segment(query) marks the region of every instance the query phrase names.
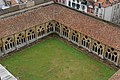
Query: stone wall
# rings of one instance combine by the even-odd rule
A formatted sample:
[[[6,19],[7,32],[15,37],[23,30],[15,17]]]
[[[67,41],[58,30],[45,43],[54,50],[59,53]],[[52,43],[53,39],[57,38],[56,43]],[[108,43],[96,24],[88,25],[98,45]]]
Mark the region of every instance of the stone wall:
[[[55,33],[73,43],[77,45],[75,46],[79,46],[84,48],[90,52],[94,53],[95,55],[101,57],[99,58],[105,59],[111,62],[111,63],[117,65],[115,66],[119,66],[120,64],[120,60],[119,55],[120,57],[120,52],[117,50],[98,41],[94,40],[88,36],[77,31],[73,30],[70,28],[69,28],[63,24],[61,24],[58,22],[53,20],[48,22],[47,22],[43,24],[39,24],[32,27],[28,29],[17,33],[12,35],[6,36],[8,37],[2,37],[4,38],[0,39],[0,56],[1,56],[15,50],[17,50],[22,47],[35,41],[43,37],[49,35],[47,34]]]

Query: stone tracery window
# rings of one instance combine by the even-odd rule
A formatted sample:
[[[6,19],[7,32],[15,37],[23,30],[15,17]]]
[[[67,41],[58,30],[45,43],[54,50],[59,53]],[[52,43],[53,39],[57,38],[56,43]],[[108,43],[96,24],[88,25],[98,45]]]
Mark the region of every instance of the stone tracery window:
[[[57,22],[55,25],[55,31],[59,33],[60,33],[60,24]]]
[[[72,40],[78,43],[78,40],[79,36],[77,32],[75,30],[72,34]]]
[[[38,37],[43,36],[45,33],[45,29],[41,26],[37,29],[38,35]]]
[[[53,24],[49,22],[49,24],[47,26],[47,33],[54,31]]]
[[[69,33],[69,29],[66,27],[63,28],[63,34],[62,32],[63,36],[64,36],[68,38]]]
[[[71,1],[69,1],[68,4],[68,6],[72,7],[71,6]]]
[[[25,35],[21,33],[19,33],[19,35],[17,37],[17,45],[20,45],[26,42],[25,39]]]
[[[99,43],[101,42],[94,42],[94,43],[92,47],[92,51],[96,52],[98,55],[103,55],[103,46]]]
[[[74,9],[76,5],[75,2],[72,2],[72,6]]]
[[[15,48],[15,44],[13,38],[10,37],[6,39],[8,40],[5,41],[5,50],[8,50],[13,48],[14,46]]]
[[[108,59],[113,62],[117,62],[117,60],[118,56],[116,50],[115,52],[114,48],[108,48],[105,54],[105,58]]]
[[[82,46],[83,46],[89,49],[90,47],[90,39],[86,36],[85,35],[82,39]]]
[[[31,40],[34,39],[35,39],[36,35],[35,37],[35,31],[31,29],[30,29],[28,33],[27,32],[28,38],[27,36],[29,42]]]
[[[76,8],[79,9],[80,8],[80,4],[76,4]]]

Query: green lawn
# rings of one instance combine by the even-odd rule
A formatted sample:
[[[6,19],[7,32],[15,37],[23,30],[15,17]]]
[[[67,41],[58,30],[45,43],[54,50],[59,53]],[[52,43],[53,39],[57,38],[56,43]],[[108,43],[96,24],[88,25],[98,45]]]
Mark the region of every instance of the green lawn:
[[[54,38],[43,41],[42,43],[35,44],[37,45],[30,47],[32,48],[27,48],[13,55],[8,57],[8,58],[1,61],[0,62],[2,65],[6,66],[6,67],[15,77],[19,77],[20,79],[21,80],[108,80],[116,71],[112,69],[89,57],[83,52],[80,52],[74,49],[67,45],[63,42],[55,38]]]

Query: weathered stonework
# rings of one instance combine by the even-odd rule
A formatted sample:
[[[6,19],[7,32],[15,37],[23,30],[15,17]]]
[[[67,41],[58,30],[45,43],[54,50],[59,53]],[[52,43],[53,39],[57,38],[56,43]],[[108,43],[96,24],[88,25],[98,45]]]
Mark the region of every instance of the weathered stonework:
[[[60,5],[56,4],[50,4],[52,5],[45,6],[25,13],[18,16],[10,17],[5,19],[1,19],[0,22],[0,56],[1,56],[10,52],[14,50],[16,50],[20,48],[46,36],[52,33],[55,33],[67,40],[72,42],[76,44],[76,46],[80,46],[86,49],[90,52],[92,52],[96,54],[96,56],[98,56],[109,61],[117,66],[120,66],[120,37],[119,32],[120,34],[120,28],[117,26],[110,23],[107,23],[82,13],[72,10]]]

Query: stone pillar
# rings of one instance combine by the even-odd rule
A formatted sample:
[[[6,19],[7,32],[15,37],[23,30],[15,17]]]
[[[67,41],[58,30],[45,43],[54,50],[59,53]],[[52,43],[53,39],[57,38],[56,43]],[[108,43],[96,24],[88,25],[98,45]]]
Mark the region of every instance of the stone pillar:
[[[78,38],[78,46],[80,46],[81,37],[81,33],[78,32],[79,37]]]
[[[68,41],[72,40],[71,39],[71,29],[67,27],[69,31],[68,34]]]
[[[0,56],[2,56],[4,54],[3,49],[3,47],[1,39],[0,40],[0,49],[2,46],[2,51],[0,52]]]
[[[48,22],[46,22],[45,25],[45,33],[47,36],[47,28]]]
[[[62,35],[63,29],[63,25],[61,25],[60,30],[60,37],[64,36]]]
[[[69,27],[68,30],[69,30],[68,35],[68,41],[72,40],[71,39],[72,34],[71,36],[72,31]]]
[[[119,66],[120,64],[120,51],[117,51],[118,58],[116,64],[116,66]]]

